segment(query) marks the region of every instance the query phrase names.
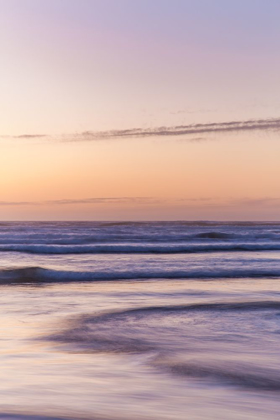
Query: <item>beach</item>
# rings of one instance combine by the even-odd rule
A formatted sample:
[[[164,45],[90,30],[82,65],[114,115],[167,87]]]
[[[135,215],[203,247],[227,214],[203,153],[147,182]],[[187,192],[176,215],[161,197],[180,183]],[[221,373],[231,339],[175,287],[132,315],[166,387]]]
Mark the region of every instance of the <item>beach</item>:
[[[206,223],[202,222],[136,223],[70,223],[2,223],[0,236],[1,262],[1,384],[1,418],[20,419],[29,418],[110,419],[248,419],[278,419],[280,382],[279,355],[279,319],[280,225],[276,223]]]

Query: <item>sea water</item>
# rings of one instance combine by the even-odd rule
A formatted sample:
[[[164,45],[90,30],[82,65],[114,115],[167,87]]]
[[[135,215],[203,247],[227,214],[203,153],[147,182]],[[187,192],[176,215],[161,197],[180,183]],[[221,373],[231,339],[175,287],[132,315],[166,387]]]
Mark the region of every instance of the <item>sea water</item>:
[[[0,309],[1,313],[0,336],[0,419],[103,419],[107,420],[264,419],[280,419],[280,223],[155,222],[151,223],[93,222],[75,223],[1,223],[0,228]]]

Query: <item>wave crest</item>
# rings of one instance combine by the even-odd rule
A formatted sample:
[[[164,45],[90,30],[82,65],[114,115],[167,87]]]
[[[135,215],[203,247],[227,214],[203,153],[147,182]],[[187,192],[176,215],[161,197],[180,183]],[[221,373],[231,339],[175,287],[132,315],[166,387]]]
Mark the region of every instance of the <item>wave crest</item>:
[[[39,244],[16,244],[0,245],[0,252],[13,252],[44,255],[90,254],[187,254],[219,252],[235,252],[276,251],[280,251],[280,243],[273,243],[265,242],[261,243],[251,242],[237,243],[209,243],[205,244],[201,243],[179,244],[142,244],[119,244],[85,245],[69,245]]]
[[[108,281],[148,280],[203,279],[224,279],[247,278],[276,278],[280,277],[280,269],[253,268],[251,269],[235,268],[234,270],[230,269],[219,268],[210,270],[197,269],[166,271],[133,270],[113,271],[72,271],[51,269],[38,266],[39,267],[16,267],[0,269],[0,283],[11,282],[51,282]]]

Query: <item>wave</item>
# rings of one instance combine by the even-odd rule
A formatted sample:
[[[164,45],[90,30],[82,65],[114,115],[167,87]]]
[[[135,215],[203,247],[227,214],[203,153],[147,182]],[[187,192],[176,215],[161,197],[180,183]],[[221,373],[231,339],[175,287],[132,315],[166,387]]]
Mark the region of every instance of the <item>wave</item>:
[[[178,220],[174,221],[116,221],[94,222],[73,222],[79,224],[85,223],[92,224],[102,226],[132,226],[136,225],[141,226],[157,226],[161,225],[168,226],[221,226],[241,226],[239,227],[247,226],[251,227],[258,226],[280,226],[280,221],[222,221],[200,220],[189,221],[187,220]],[[56,224],[60,224],[60,222],[53,222]]]
[[[229,313],[256,312],[257,310],[259,316],[261,312],[276,311],[277,315],[280,308],[280,301],[242,301],[222,303],[220,302],[206,303],[199,303],[180,305],[151,306],[118,310],[112,310],[82,315],[67,321],[60,331],[56,331],[43,339],[62,344],[68,344],[75,347],[81,352],[85,352],[140,353],[154,352],[166,355],[170,350],[167,343],[170,341],[170,333],[172,327],[164,337],[164,340],[158,338],[158,332],[152,322],[152,329],[149,323],[149,318],[155,319],[155,314],[159,326],[161,317],[197,313],[199,314],[206,313],[206,321],[212,313]],[[192,339],[192,335],[188,334],[190,346]],[[172,350],[176,350],[176,345],[173,341]],[[220,322],[220,316],[215,318]],[[162,325],[167,325],[165,320]],[[160,334],[164,333],[161,328]]]
[[[45,270],[44,268],[38,267],[17,267],[13,268],[4,268],[0,270],[0,281],[1,283],[18,282],[31,282],[36,281],[43,280],[43,274],[48,271],[50,272],[53,270]]]
[[[230,239],[236,236],[236,235],[219,232],[218,232],[212,231],[214,232],[206,232],[195,235],[196,238],[207,239]]]
[[[226,311],[264,311],[273,310],[278,312],[280,308],[280,301],[235,301],[227,302],[198,303],[181,305],[152,306],[104,312],[90,315],[83,315],[71,320],[66,323],[65,328],[44,339],[67,346],[70,351],[101,353],[121,353],[136,354],[144,353],[148,354],[147,362],[155,368],[165,371],[177,376],[183,376],[191,378],[223,382],[248,389],[259,389],[269,391],[280,391],[280,371],[269,367],[265,368],[248,363],[241,363],[234,361],[224,361],[220,360],[207,362],[203,360],[205,356],[204,351],[199,357],[199,348],[195,347],[195,360],[180,360],[182,354],[173,342],[171,349],[168,344],[172,338],[177,339],[169,333],[173,330],[168,328],[167,335],[161,335],[161,340],[157,335],[159,331],[154,331],[154,324],[149,325],[149,316],[172,314],[207,311],[215,312]],[[184,351],[184,357],[193,357],[193,350],[189,353]],[[188,333],[188,340],[189,350],[192,336]],[[221,322],[219,316],[216,322]],[[160,334],[164,334],[161,327]]]
[[[0,412],[0,419],[5,420],[77,420],[77,413],[74,418],[73,416],[68,416],[61,414],[61,412],[56,415],[55,414],[51,415],[46,415],[36,414],[30,412],[29,413],[25,406],[20,412],[16,410],[12,412]],[[100,416],[96,415],[91,415],[89,417],[82,414],[79,416],[79,420],[101,420]],[[106,417],[102,416],[102,420],[122,420],[118,417],[119,418]],[[25,412],[23,415],[23,411]]]
[[[280,241],[280,231],[266,232],[231,232],[211,231],[196,233],[190,233],[174,231],[164,233],[153,230],[142,232],[136,230],[132,231],[107,231],[71,233],[59,232],[48,233],[42,232],[31,233],[11,232],[0,232],[0,245],[20,245],[24,244],[33,245],[81,245],[85,244],[92,245],[118,243],[138,244],[140,245],[144,243],[152,245],[158,243],[166,244],[171,243],[176,244],[202,241],[202,243],[209,242],[211,243],[213,240],[226,241],[230,240],[242,243],[260,241]]]
[[[72,418],[68,417],[52,416],[48,416],[32,414],[28,413],[24,414],[16,412],[12,413],[13,412],[6,413],[8,412],[0,412],[0,419],[5,420],[75,420]]]
[[[83,316],[78,320],[84,324],[84,325],[90,322],[101,323],[119,318],[123,319],[127,317],[134,316],[151,315],[155,313],[160,314],[183,312],[228,312],[261,311],[280,310],[280,301],[271,300],[273,301],[251,301],[221,302],[200,303],[177,305],[150,306],[105,312],[100,313],[89,316]]]
[[[183,376],[201,379],[207,379],[225,382],[235,386],[237,386],[248,389],[267,391],[280,391],[280,372],[270,369],[262,369],[256,366],[252,367],[245,364],[240,366],[227,364],[212,365],[191,363],[181,363],[163,360],[162,362],[156,364],[157,366],[169,371],[171,373],[179,376]]]
[[[247,243],[225,243],[213,244],[209,243],[205,244],[198,243],[190,244],[166,244],[162,245],[154,244],[123,244],[89,245],[69,245],[39,244],[14,244],[0,245],[0,252],[13,252],[33,254],[44,254],[48,255],[59,254],[140,254],[186,254],[199,253],[222,252],[238,252],[242,251],[246,252],[265,251],[280,251],[280,243],[273,243],[265,242],[263,243],[249,242]]]
[[[75,270],[71,271],[52,269],[37,266],[39,267],[24,267],[4,268],[0,269],[0,283],[11,282],[69,282],[106,281],[139,280],[151,280],[200,279],[210,280],[221,279],[250,278],[280,278],[280,269],[253,268],[249,269],[238,268],[232,269],[215,269],[207,270],[191,268],[189,270],[157,271],[134,270],[114,271],[81,271]]]

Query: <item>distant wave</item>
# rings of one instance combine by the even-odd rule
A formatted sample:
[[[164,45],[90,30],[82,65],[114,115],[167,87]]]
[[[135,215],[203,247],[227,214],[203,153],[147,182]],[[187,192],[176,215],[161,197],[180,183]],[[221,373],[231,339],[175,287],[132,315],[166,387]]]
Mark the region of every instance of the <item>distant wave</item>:
[[[25,406],[19,413],[19,409],[14,411],[15,412],[0,412],[0,419],[5,420],[77,420],[77,415],[76,413],[75,417],[62,415],[62,417],[60,412],[60,414],[51,416],[52,415],[46,415],[34,414],[28,413],[28,411]],[[83,414],[82,413],[80,419],[87,420],[101,420],[99,415],[96,416],[90,415],[90,417],[87,417]],[[106,417],[102,416],[102,420],[120,420],[118,416],[118,418]]]
[[[69,417],[49,416],[39,415],[27,413],[26,414],[22,414],[23,409],[20,414],[16,412],[12,413],[10,412],[8,413],[4,412],[0,412],[0,419],[7,420],[74,420]],[[24,411],[27,412],[26,408]]]
[[[0,283],[11,282],[65,282],[96,281],[133,280],[165,279],[169,280],[176,279],[221,279],[225,278],[229,279],[240,278],[268,278],[272,277],[276,278],[280,277],[280,269],[253,268],[249,269],[239,268],[231,269],[233,268],[201,269],[191,268],[188,270],[164,270],[160,271],[152,270],[141,270],[135,271],[131,270],[117,271],[110,270],[106,271],[71,271],[50,269],[41,267],[17,267],[13,268],[4,268],[0,269]]]
[[[27,282],[38,281],[43,280],[43,273],[48,271],[51,273],[52,270],[45,270],[44,268],[38,267],[17,267],[13,268],[4,268],[0,269],[0,281],[1,283],[12,282]]]
[[[212,231],[214,232],[206,232],[195,235],[195,237],[203,239],[230,239],[237,235],[235,235],[219,232]]]
[[[201,243],[177,244],[168,243],[166,244],[121,244],[107,244],[85,245],[65,245],[43,244],[14,244],[0,245],[0,252],[14,252],[34,254],[181,254],[196,253],[219,252],[235,252],[242,251],[246,252],[263,251],[280,251],[280,243],[262,242],[246,242],[242,243],[234,242],[228,243],[224,242],[222,243],[209,243],[205,244]]]

